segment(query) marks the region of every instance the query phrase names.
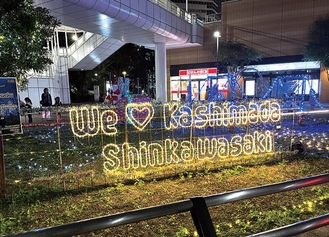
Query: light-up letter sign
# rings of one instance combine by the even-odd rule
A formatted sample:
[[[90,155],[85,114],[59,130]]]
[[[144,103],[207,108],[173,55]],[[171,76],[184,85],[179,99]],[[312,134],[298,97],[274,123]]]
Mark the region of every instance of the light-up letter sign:
[[[183,139],[179,140],[166,138],[160,141],[145,140],[129,141],[129,135],[123,144],[109,143],[103,147],[104,167],[105,171],[112,171],[118,169],[135,169],[139,168],[163,166],[168,164],[183,163],[206,159],[213,160],[246,155],[274,152],[274,140],[273,133],[268,130],[263,131],[247,129],[247,134],[234,134],[224,136],[220,134],[211,137],[199,136],[195,141]],[[231,102],[218,103],[214,102],[203,104],[163,103],[163,117],[157,119],[162,123],[159,127],[165,130],[187,129],[190,133],[194,130],[218,127],[226,128],[247,126],[260,123],[276,123],[281,121],[281,111],[280,104],[273,100],[242,102],[235,104]],[[101,134],[111,136],[118,135],[117,126],[120,119],[115,109],[92,106],[90,107],[71,108],[70,113],[71,127],[74,135],[79,137],[94,136]],[[155,110],[152,104],[147,102],[126,104],[124,116],[129,128],[139,133],[148,131],[148,126],[154,119]]]

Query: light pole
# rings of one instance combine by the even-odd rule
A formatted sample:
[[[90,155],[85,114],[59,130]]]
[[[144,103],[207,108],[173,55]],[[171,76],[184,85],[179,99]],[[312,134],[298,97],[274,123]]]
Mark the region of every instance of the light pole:
[[[126,87],[126,82],[125,78],[127,73],[126,71],[122,71],[123,77],[123,82],[124,84],[123,89],[124,87],[123,91],[124,89],[123,95],[126,95],[127,88]]]
[[[215,31],[214,33],[214,37],[216,37],[216,64],[217,74],[217,78],[218,80],[219,62],[219,39],[221,36],[220,32],[219,31]]]

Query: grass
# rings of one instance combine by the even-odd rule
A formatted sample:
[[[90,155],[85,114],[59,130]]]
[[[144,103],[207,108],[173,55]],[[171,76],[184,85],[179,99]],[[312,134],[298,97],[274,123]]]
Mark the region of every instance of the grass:
[[[112,137],[101,136],[82,138],[74,137],[69,125],[51,126],[33,126],[25,129],[23,135],[13,137],[9,136],[5,138],[5,153],[7,184],[7,197],[0,199],[0,235],[11,234],[33,229],[47,227],[92,218],[175,202],[197,196],[204,196],[291,180],[329,172],[328,137],[324,132],[328,131],[327,118],[317,119],[309,118],[307,126],[290,129],[291,125],[288,120],[281,130],[272,129],[276,136],[275,153],[223,159],[199,160],[188,163],[181,163],[157,167],[140,168],[129,170],[119,169],[104,174],[103,159],[101,155],[103,146],[113,141]],[[234,237],[245,236],[321,215],[329,212],[329,184],[312,187],[231,203],[209,209],[218,237]],[[152,237],[180,237],[197,236],[190,213],[183,213],[80,235],[81,236],[102,236],[129,237],[145,236]],[[189,136],[189,131],[182,130],[182,134],[160,130],[155,125],[149,133],[142,135],[151,141],[176,136]],[[128,138],[135,142],[141,141],[140,133],[127,132],[121,125],[118,138],[115,142],[119,144]],[[301,141],[305,146],[305,152],[301,154],[287,150],[291,141]],[[205,130],[195,136],[206,136],[210,131]],[[317,125],[321,128],[316,132]]]
[[[1,200],[0,229],[1,235],[50,226],[91,218],[159,205],[186,199],[195,196],[203,196],[300,178],[328,172],[329,168],[328,158],[305,157],[302,159],[295,156],[288,160],[272,162],[266,165],[244,166],[239,165],[210,171],[208,170],[184,173],[164,179],[154,179],[150,180],[138,179],[125,183],[114,183],[110,185],[85,189],[74,189],[63,191],[62,186],[43,187],[39,186],[17,189],[6,198]],[[321,185],[313,187],[232,203],[210,208],[210,211],[218,236],[244,236],[320,215],[329,212],[329,185]],[[164,217],[81,235],[82,236],[190,236],[195,236],[195,229],[189,212],[177,215]]]

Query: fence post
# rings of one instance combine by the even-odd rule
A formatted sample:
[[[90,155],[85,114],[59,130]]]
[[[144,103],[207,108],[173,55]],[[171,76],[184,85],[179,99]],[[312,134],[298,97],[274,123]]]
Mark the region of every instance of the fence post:
[[[0,192],[1,197],[6,197],[6,182],[5,165],[4,152],[4,148],[3,135],[0,135],[0,168],[1,180],[0,184],[1,188],[1,194]]]
[[[197,230],[199,237],[217,237],[216,232],[211,219],[204,197],[194,197],[189,199],[193,202],[193,206],[190,212],[191,212],[192,217]]]

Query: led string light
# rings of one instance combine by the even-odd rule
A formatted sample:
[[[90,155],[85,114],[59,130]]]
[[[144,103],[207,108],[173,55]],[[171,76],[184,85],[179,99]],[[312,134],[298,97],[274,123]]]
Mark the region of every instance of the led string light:
[[[154,115],[154,109],[151,103],[147,102],[145,103],[130,103],[126,105],[126,117],[129,122],[137,129],[140,131],[144,130],[145,127],[149,124],[152,119]]]
[[[180,142],[167,139],[162,144],[153,142],[149,144],[145,141],[141,141],[139,144],[139,149],[130,144],[126,143],[122,144],[121,148],[115,144],[109,144],[104,147],[102,153],[105,159],[104,165],[105,171],[112,171],[117,169],[120,167],[126,170],[131,168],[136,169],[141,167],[156,166],[162,166],[166,164],[179,163],[181,162],[186,163],[196,160],[223,158],[230,156],[236,157],[242,155],[247,155],[273,152],[274,146],[274,140],[273,135],[270,131],[266,131],[263,133],[256,131],[252,134],[242,135],[236,135],[229,139],[224,137],[210,139],[206,138],[203,139],[199,138],[194,146],[192,142],[184,140]]]
[[[253,153],[254,149],[255,145],[254,147],[254,142],[253,142],[254,140],[252,135],[247,134],[247,135],[244,136],[243,141],[243,148],[244,154],[249,155],[251,155]]]
[[[164,105],[164,113],[165,129],[170,130],[180,128],[188,128],[195,127],[201,129],[210,126],[210,127],[221,126],[227,127],[234,126],[245,126],[249,124],[255,124],[259,122],[265,123],[274,122],[279,122],[281,119],[281,111],[279,103],[271,100],[268,100],[259,104],[254,102],[250,102],[247,110],[247,106],[243,105],[233,105],[226,102],[219,105],[213,102],[208,104],[208,108],[204,105],[196,105],[194,111],[188,106],[184,104],[182,105],[177,103],[173,105],[172,104]]]
[[[216,138],[212,138],[212,139],[207,138],[203,139],[203,140],[199,138],[196,143],[197,145],[197,157],[199,160],[206,159],[214,159],[217,153],[218,141]]]
[[[168,103],[163,106],[164,116],[163,118],[165,130],[171,130],[181,128],[189,128],[193,127],[201,129],[208,126],[212,127],[221,126],[227,127],[234,126],[245,126],[249,124],[255,124],[259,122],[265,123],[272,122],[279,122],[281,119],[281,110],[278,102],[268,100],[259,104],[251,101],[248,105],[248,110],[246,105],[233,105],[226,102],[219,105],[213,102],[209,103],[208,106],[204,105],[197,105],[193,111],[189,105],[176,103],[170,104]],[[84,107],[76,109],[70,109],[70,115],[71,125],[73,133],[78,137],[95,136],[101,131],[106,135],[117,135],[117,130],[116,126],[119,120],[118,115],[114,110],[105,110],[100,112],[98,107],[93,107],[89,108]],[[126,118],[138,131],[143,131],[153,118],[154,114],[154,109],[151,103],[132,103],[127,105],[125,111]]]
[[[163,120],[164,126],[166,130],[170,130],[178,128],[179,124],[175,115],[177,112],[179,107],[179,103],[175,102],[177,103],[165,103],[163,106],[163,115],[164,113]],[[169,120],[166,119],[170,118],[169,119]],[[170,116],[165,116],[168,115]]]
[[[200,105],[202,106],[197,106],[195,109],[195,127],[201,129],[207,126],[208,123],[207,122],[208,118],[207,120],[208,114],[207,116],[208,111],[208,107],[205,105]]]
[[[229,126],[238,126],[247,125],[248,123],[248,111],[246,107],[247,106],[242,105],[236,106],[237,105],[233,105],[231,106],[230,107],[230,117]]]
[[[178,155],[179,143],[177,141],[169,139],[166,139],[165,142],[165,148],[166,146],[165,153],[165,160],[166,164],[179,163],[180,161],[180,156]]]
[[[152,166],[159,165],[163,165],[164,163],[163,147],[160,144],[156,143],[151,143],[148,147],[148,154],[147,158],[149,161],[149,165]]]
[[[98,107],[93,106],[89,109],[88,107],[74,108],[69,111],[70,120],[71,124],[71,128],[74,135],[81,138],[87,136],[94,136],[98,134],[100,130],[99,119],[100,115]]]
[[[192,142],[188,141],[182,141],[181,144],[181,152],[180,157],[183,162],[189,162],[193,160],[194,158],[194,147]]]
[[[229,141],[226,138],[222,137],[218,139],[218,156],[221,158],[225,158],[229,156],[229,151],[230,145]]]
[[[116,135],[118,132],[116,126],[118,123],[118,115],[112,110],[106,110],[101,113],[101,129],[105,135]]]
[[[127,141],[120,145],[111,143],[103,147],[102,155],[105,159],[104,164],[104,169],[110,172],[119,168],[128,169],[133,169],[157,166],[162,166],[166,164],[179,163],[185,163],[197,160],[224,158],[231,156],[236,157],[242,155],[246,155],[264,153],[273,151],[274,143],[273,135],[270,131],[260,132],[256,131],[251,134],[242,135],[235,135],[230,138],[221,137],[219,138],[201,138],[197,139],[196,144],[186,140],[178,141],[167,139],[159,143],[155,142],[140,141],[137,146],[129,143]],[[196,104],[192,108],[191,104],[167,103],[163,105],[163,125],[166,130],[171,130],[179,128],[204,128],[209,125],[214,126],[246,126],[250,124],[276,122],[280,121],[281,117],[281,112],[279,103],[272,100],[267,100],[260,102],[250,102],[246,105],[241,103],[237,105],[228,102],[222,103],[212,102],[208,104]],[[94,136],[102,131],[106,135],[117,135],[118,131],[116,127],[119,120],[118,115],[114,110],[95,107],[74,108],[70,110],[70,115],[72,130],[77,137]],[[139,131],[144,131],[146,127],[152,120],[154,116],[154,109],[151,103],[134,103],[128,104],[125,108],[125,119]]]

